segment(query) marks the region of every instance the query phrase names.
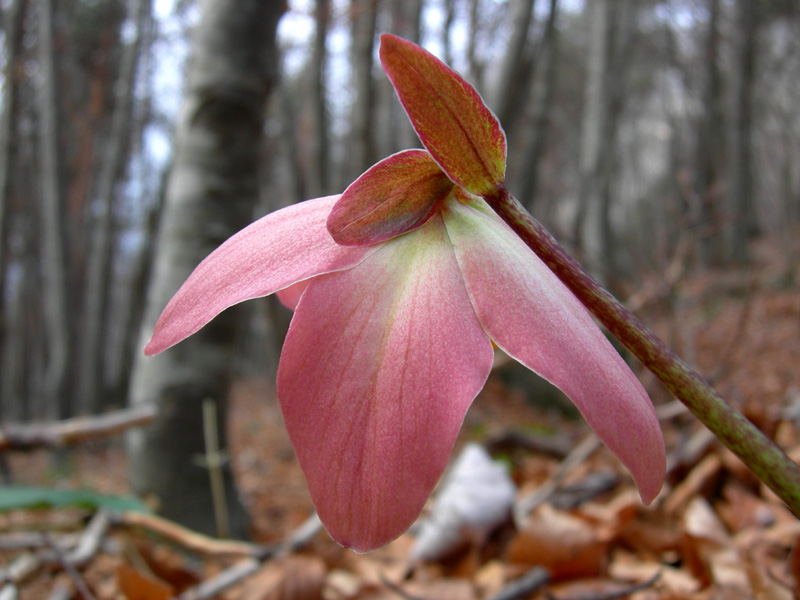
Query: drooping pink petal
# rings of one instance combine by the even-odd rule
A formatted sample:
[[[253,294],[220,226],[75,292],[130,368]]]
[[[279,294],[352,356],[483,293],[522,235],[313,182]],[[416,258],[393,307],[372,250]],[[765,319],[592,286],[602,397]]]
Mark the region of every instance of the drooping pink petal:
[[[469,405],[486,381],[492,362],[491,344],[477,321],[439,214],[420,228],[388,242],[353,269],[313,278],[299,302],[285,342],[278,372],[277,388],[285,422],[320,518],[334,540],[357,551],[368,551],[392,541],[413,523],[442,472]]]
[[[427,151],[415,149],[399,152],[379,162],[368,170],[346,189],[332,210],[327,222],[328,230],[337,243],[345,245],[368,245],[387,240],[419,227],[431,217],[437,206],[452,191],[453,185]]]
[[[493,193],[503,184],[506,164],[506,139],[500,123],[483,101],[477,91],[460,76],[432,54],[415,44],[391,34],[383,34],[381,38],[380,57],[384,70],[391,81],[403,106],[423,144],[450,179],[471,193],[482,196]]]
[[[294,311],[301,297],[311,280],[309,279],[305,279],[276,292],[276,294],[280,302],[286,307],[293,311]]]
[[[153,335],[145,350],[147,356],[159,353],[196,332],[226,308],[245,300],[268,295],[299,281],[320,274],[352,267],[376,248],[344,247],[335,243],[326,229],[326,219],[339,195],[306,201],[271,213],[253,223],[227,240],[198,266],[168,304],[157,321]]]
[[[619,458],[632,474],[645,504],[651,502],[659,492],[665,475],[665,453],[662,435],[653,406],[642,386],[575,297],[523,242],[479,199],[470,205],[448,200],[445,206],[445,222],[479,320],[494,343],[510,355],[558,387],[571,399],[600,438]]]

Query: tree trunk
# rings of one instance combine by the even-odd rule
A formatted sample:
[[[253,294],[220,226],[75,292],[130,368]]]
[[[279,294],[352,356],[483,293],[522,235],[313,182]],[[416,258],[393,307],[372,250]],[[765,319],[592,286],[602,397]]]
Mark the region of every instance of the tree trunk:
[[[39,14],[39,41],[41,81],[38,93],[39,109],[39,131],[41,150],[42,240],[44,298],[47,344],[47,364],[43,385],[43,396],[48,412],[47,417],[57,419],[69,416],[70,408],[66,392],[70,338],[66,280],[65,246],[63,226],[60,172],[58,108],[57,103],[57,77],[53,44],[54,34],[53,17],[55,0],[41,0]]]
[[[539,186],[539,176],[547,135],[548,126],[554,99],[558,59],[558,32],[557,28],[558,0],[550,0],[550,10],[542,41],[542,47],[546,53],[544,69],[534,103],[534,112],[530,136],[523,155],[523,171],[520,178],[519,199],[532,211],[534,210]]]
[[[607,245],[603,236],[606,229],[602,221],[609,216],[603,214],[600,193],[604,145],[608,140],[608,99],[606,83],[611,57],[612,2],[617,0],[596,0],[584,9],[590,11],[591,32],[588,53],[588,63],[581,131],[579,168],[580,184],[575,232],[575,239],[584,260],[595,272]]]
[[[149,290],[143,335],[148,336],[160,311],[197,264],[219,244],[250,221],[258,193],[258,170],[265,104],[275,78],[275,28],[284,3],[258,0],[205,0],[200,4],[202,17],[194,37],[184,105],[176,136],[175,158],[167,184],[165,212],[160,228],[156,261]],[[232,376],[232,356],[239,310],[228,310],[197,334],[156,358],[138,357],[131,379],[130,403],[157,402],[160,414],[155,424],[130,435],[131,480],[135,492],[155,499],[160,513],[199,532],[218,533],[208,471],[197,463],[204,453],[202,403],[209,398],[217,404],[217,431],[221,448],[225,448],[225,404]],[[234,489],[229,468],[223,466],[231,535],[240,536],[244,533],[244,514]]]
[[[351,162],[350,175],[347,182],[341,182],[345,185],[357,177],[375,162],[375,150],[373,132],[374,114],[374,91],[372,77],[373,56],[377,8],[377,0],[350,0],[351,36],[352,91],[354,95],[351,114]]]
[[[443,32],[443,48],[444,62],[450,65],[454,64],[453,46],[451,38],[452,28],[455,21],[455,0],[445,0],[445,19],[442,30]],[[417,0],[418,12],[417,29],[419,30],[421,8],[422,0]],[[419,44],[419,32],[418,30],[416,39],[411,40]]]
[[[754,188],[752,135],[754,112],[756,44],[759,17],[758,0],[738,0],[738,26],[740,41],[738,60],[737,108],[736,127],[734,135],[732,202],[735,214],[732,239],[732,258],[738,263],[745,263],[748,259],[748,241],[759,232],[754,207]]]
[[[131,19],[137,24],[137,35],[135,41],[124,47],[118,80],[115,85],[116,99],[97,186],[98,216],[91,229],[91,247],[88,257],[78,379],[78,411],[82,414],[98,413],[103,407],[102,396],[107,353],[104,347],[105,335],[108,328],[108,300],[113,250],[113,210],[116,185],[124,169],[127,133],[130,125],[135,82],[143,32],[142,26],[151,8],[150,0],[134,0],[130,12]]]
[[[469,37],[467,45],[467,57],[469,65],[469,70],[473,85],[480,92],[484,91],[483,78],[484,65],[477,57],[478,33],[480,27],[481,5],[481,0],[469,0]]]
[[[382,103],[389,112],[389,130],[384,137],[383,155],[391,154],[400,150],[422,146],[411,123],[397,98],[394,90],[385,78],[382,83],[385,94],[382,99],[388,97],[387,101]],[[402,2],[391,3],[392,17],[392,32],[418,44],[421,38],[421,21],[423,0],[407,0]],[[447,0],[446,11],[446,18],[444,27],[445,55],[447,55],[449,34],[447,21],[450,17],[453,0]]]
[[[514,133],[512,126],[517,118],[518,111],[524,104],[534,63],[528,40],[529,32],[533,18],[533,12],[534,0],[517,0],[514,10],[513,29],[500,66],[500,76],[493,95],[494,99],[492,103],[498,118],[506,130],[508,136]]]
[[[15,139],[14,127],[17,111],[17,73],[19,68],[18,59],[23,30],[23,21],[25,0],[13,0],[4,13],[4,29],[6,50],[2,107],[0,118],[0,280],[0,298],[2,298],[5,285],[6,249],[8,228],[6,223],[11,194],[11,179],[10,174],[12,169]]]
[[[326,89],[326,77],[327,53],[326,42],[331,8],[329,0],[317,0],[315,12],[315,18],[316,28],[313,51],[311,59],[311,87],[312,111],[311,154],[309,184],[310,197],[320,197],[328,194],[331,190],[330,179],[330,150],[328,116]]]
[[[583,259],[607,285],[611,285],[618,274],[618,262],[614,249],[611,219],[611,204],[613,189],[613,179],[617,156],[617,129],[624,101],[624,76],[630,51],[633,12],[636,5],[626,0],[599,0],[591,6],[596,11],[592,23],[592,39],[590,44],[589,69],[582,126],[579,205],[576,223],[576,239]]]
[[[297,203],[311,198],[307,192],[306,180],[308,171],[304,167],[299,138],[300,109],[297,105],[296,91],[285,85],[281,85],[277,92],[280,117],[281,136],[280,140],[283,150],[283,156],[286,162],[286,192],[290,199],[288,203]],[[275,209],[274,205],[271,209]]]
[[[700,246],[701,260],[706,264],[720,264],[724,259],[724,246],[722,242],[722,211],[720,206],[722,166],[725,162],[724,153],[724,123],[722,99],[722,79],[719,62],[719,36],[720,0],[708,0],[708,25],[705,49],[705,76],[702,105],[704,109],[697,132],[695,192],[700,200]]]

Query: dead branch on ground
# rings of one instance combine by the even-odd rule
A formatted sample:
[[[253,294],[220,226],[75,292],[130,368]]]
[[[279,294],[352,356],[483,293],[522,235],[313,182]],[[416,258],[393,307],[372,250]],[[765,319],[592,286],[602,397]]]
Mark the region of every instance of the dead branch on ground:
[[[9,450],[27,450],[41,447],[56,448],[87,441],[112,437],[130,428],[146,425],[155,419],[157,412],[156,405],[146,404],[107,413],[102,415],[86,417],[79,417],[56,422],[31,424],[8,424],[0,425],[0,451]]]

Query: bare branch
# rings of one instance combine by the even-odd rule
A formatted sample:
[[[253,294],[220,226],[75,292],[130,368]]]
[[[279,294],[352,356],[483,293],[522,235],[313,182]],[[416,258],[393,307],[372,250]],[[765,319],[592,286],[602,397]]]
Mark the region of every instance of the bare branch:
[[[81,575],[65,554],[62,549],[48,533],[45,532],[41,535],[44,541],[55,555],[58,562],[62,568],[67,574],[76,590],[83,600],[95,600],[94,596],[89,589]]]
[[[176,600],[209,600],[216,597],[225,590],[237,584],[259,570],[267,560],[282,557],[301,548],[307,544],[321,528],[321,523],[315,513],[310,517],[285,540],[276,546],[264,548],[258,553],[257,557],[245,559],[224,570],[214,577],[203,582],[198,585],[183,592]]]
[[[169,520],[154,515],[131,511],[126,511],[112,515],[112,521],[115,526],[121,526],[144,529],[177,544],[190,551],[206,555],[219,556],[231,556],[250,557],[257,556],[263,551],[263,547],[255,544],[229,540],[218,540],[198,533]]]
[[[18,450],[42,447],[61,447],[87,441],[112,437],[130,428],[149,424],[156,416],[157,410],[154,404],[144,404],[97,416],[76,418],[49,423],[27,424],[6,424],[0,426],[0,451],[11,449]]]

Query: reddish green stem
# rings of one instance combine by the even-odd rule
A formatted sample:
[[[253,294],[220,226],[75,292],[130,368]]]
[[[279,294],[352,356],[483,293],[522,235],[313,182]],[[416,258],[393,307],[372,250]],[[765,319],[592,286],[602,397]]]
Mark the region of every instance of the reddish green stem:
[[[617,299],[586,272],[580,264],[568,254],[544,227],[530,215],[515,198],[503,188],[497,195],[485,198],[490,205],[567,286],[604,326],[615,336],[699,419],[765,483],[784,501],[795,515],[800,517],[800,468],[765,435],[726,401],[688,365],[673,352]]]

